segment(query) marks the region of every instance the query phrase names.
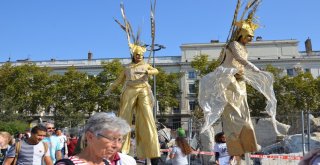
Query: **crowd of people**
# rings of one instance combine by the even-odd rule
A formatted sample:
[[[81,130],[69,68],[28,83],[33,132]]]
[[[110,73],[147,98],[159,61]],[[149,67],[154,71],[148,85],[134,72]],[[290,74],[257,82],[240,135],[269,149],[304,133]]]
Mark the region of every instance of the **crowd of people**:
[[[9,133],[4,131],[0,132],[0,146],[1,150],[0,157],[0,165],[23,164],[48,164],[46,165],[54,164],[58,160],[62,158],[66,158],[69,156],[73,155],[75,147],[77,143],[78,139],[72,134],[68,138],[62,134],[62,130],[58,128],[56,129],[54,128],[54,124],[50,123],[40,124],[32,128],[30,132],[28,129],[24,134],[18,132],[14,136]]]

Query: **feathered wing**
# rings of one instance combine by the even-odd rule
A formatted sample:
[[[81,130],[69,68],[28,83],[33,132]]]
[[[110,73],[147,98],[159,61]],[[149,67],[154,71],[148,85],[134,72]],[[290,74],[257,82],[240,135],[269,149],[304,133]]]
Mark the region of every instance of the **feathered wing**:
[[[229,44],[230,38],[229,39],[230,35],[232,39],[233,32],[236,30],[234,28],[236,27],[234,26],[236,21],[237,21],[238,14],[241,6],[241,0],[237,0],[236,10],[235,8],[235,10],[233,19],[231,25],[228,36],[226,42],[225,46],[222,49],[220,53],[220,55],[218,59],[219,62],[220,60],[220,65],[222,64],[225,58],[225,52],[228,42]]]
[[[134,35],[133,35],[131,26],[129,22],[126,17],[124,5],[125,4],[121,3],[120,6],[122,16],[124,23],[124,25],[120,23],[117,19],[114,19],[119,26],[126,32],[126,35],[127,39],[130,52],[131,57],[132,59],[132,53],[130,47],[131,43],[131,39],[135,40]]]
[[[236,26],[235,25],[237,21],[241,6],[242,2],[241,0],[237,0],[237,4],[235,10],[232,22],[227,39],[225,45],[221,51],[218,61],[220,61],[220,64],[222,64],[224,60],[225,56],[225,50],[227,46],[230,42],[234,41],[238,35],[238,27]],[[246,5],[246,6],[241,15],[240,20],[241,21],[243,21],[244,16],[250,17],[248,16],[250,15],[254,15],[257,10],[257,9],[261,2],[261,0],[250,0]]]
[[[124,22],[123,24],[118,20],[114,18],[115,21],[120,27],[122,29],[126,32],[126,35],[130,51],[131,57],[132,58],[133,53],[131,49],[130,50],[130,46],[132,43],[136,45],[141,45],[140,38],[141,28],[138,29],[136,36],[135,37],[131,26],[126,16],[125,11],[124,4],[122,3],[120,4],[121,14]],[[154,16],[155,10],[156,0],[154,0],[153,4],[151,1],[151,14],[150,18],[151,22],[151,35],[152,39],[150,55],[149,54],[149,59],[150,61],[151,55],[154,49],[155,37],[155,21]],[[147,62],[149,63],[149,61]]]

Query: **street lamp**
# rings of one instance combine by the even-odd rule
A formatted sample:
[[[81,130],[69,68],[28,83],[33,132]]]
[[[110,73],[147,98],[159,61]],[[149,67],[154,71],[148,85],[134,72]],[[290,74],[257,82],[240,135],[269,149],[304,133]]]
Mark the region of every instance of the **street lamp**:
[[[156,121],[157,107],[158,109],[157,100],[156,84],[156,77],[157,76],[153,75],[153,89],[154,99],[154,103],[155,103],[153,111],[154,118]],[[154,68],[156,67],[155,64],[155,52],[161,50],[161,49],[165,49],[165,46],[164,46],[160,44],[154,44],[153,48],[152,46],[150,46],[150,50],[148,51],[152,51],[153,62],[153,66]]]

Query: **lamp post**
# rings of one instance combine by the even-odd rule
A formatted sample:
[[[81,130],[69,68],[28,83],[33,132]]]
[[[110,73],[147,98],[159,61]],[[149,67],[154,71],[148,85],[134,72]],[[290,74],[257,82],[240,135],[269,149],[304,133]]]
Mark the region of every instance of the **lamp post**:
[[[156,84],[156,77],[154,74],[153,79],[153,89],[154,99],[154,103],[155,103],[153,111],[154,118],[156,121],[157,110],[158,106],[157,103],[157,99]],[[158,44],[154,44],[153,50],[151,50],[152,48],[151,46],[150,51],[152,51],[153,62],[153,66],[154,68],[156,67],[155,62],[155,52],[161,50],[161,49],[165,49],[165,46]]]

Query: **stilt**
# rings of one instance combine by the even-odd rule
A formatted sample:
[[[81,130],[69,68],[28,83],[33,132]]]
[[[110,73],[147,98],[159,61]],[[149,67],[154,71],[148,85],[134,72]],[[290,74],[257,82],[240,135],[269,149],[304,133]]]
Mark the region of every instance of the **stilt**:
[[[246,165],[250,165],[250,153],[245,153],[245,161]]]

